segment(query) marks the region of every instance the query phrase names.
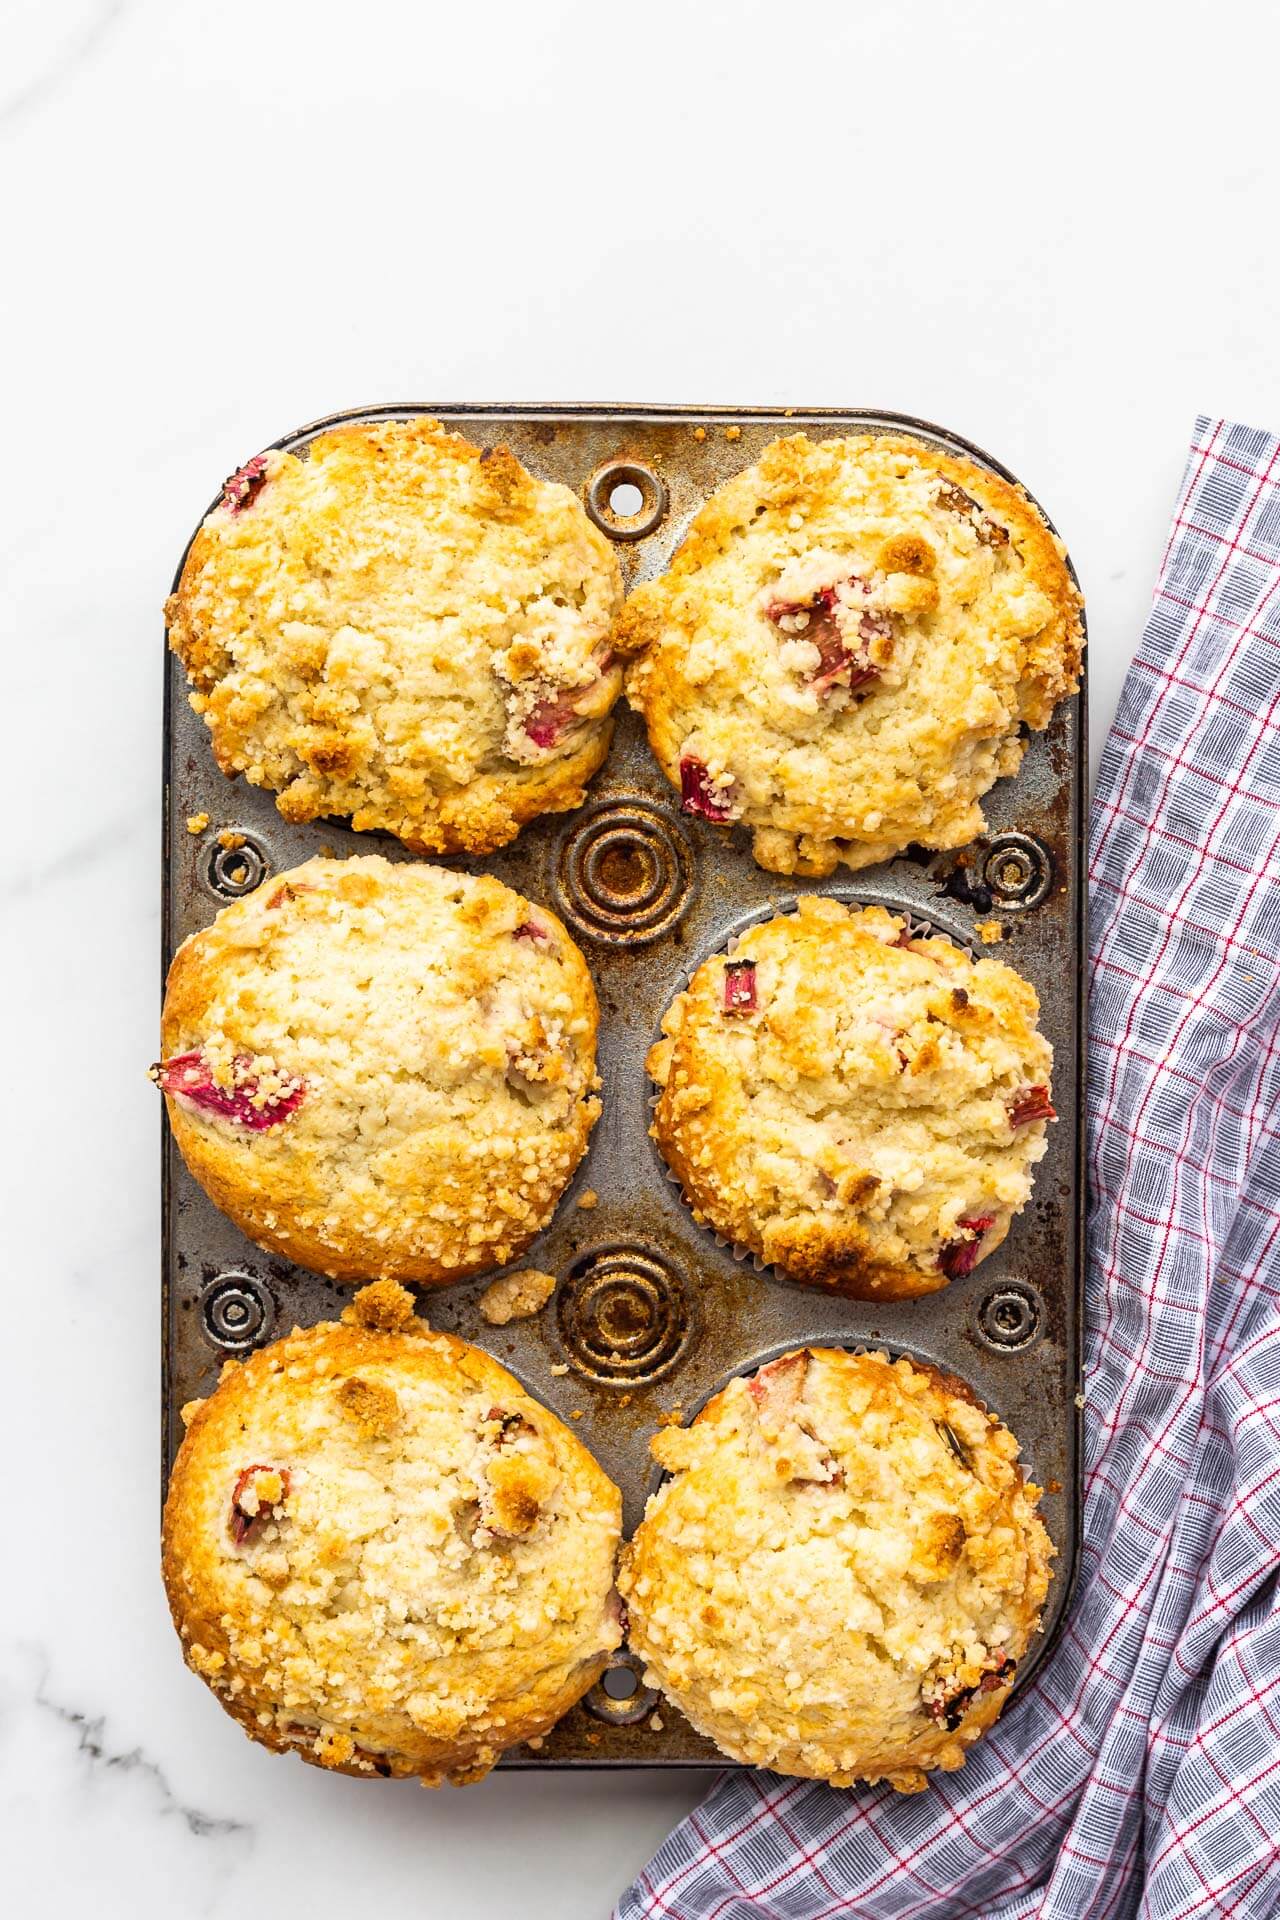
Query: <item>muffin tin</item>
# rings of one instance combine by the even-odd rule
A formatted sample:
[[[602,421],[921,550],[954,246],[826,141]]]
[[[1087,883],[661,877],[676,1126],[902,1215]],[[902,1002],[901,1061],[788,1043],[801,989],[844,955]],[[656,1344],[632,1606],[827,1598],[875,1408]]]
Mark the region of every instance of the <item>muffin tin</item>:
[[[600,992],[603,1111],[588,1154],[550,1225],[520,1262],[558,1275],[556,1296],[533,1320],[490,1328],[476,1306],[492,1275],[420,1295],[428,1321],[486,1347],[572,1427],[622,1489],[628,1533],[656,1481],[647,1445],[660,1420],[689,1419],[726,1380],[800,1344],[845,1344],[914,1352],[959,1376],[1017,1435],[1028,1470],[1046,1489],[1041,1511],[1059,1553],[1042,1635],[1018,1678],[1021,1687],[1047,1654],[1068,1603],[1077,1559],[1083,1202],[1084,688],[1030,744],[1021,772],[985,797],[990,833],[961,853],[918,854],[825,881],[785,879],[755,867],[746,833],[687,818],[649,753],[640,721],[620,703],[613,747],[581,810],[533,822],[511,846],[482,859],[451,855],[440,863],[493,874],[560,913],[583,948]],[[804,1288],[738,1257],[696,1224],[648,1136],[653,1090],[643,1063],[666,1007],[697,964],[744,926],[812,891],[891,908],[1013,966],[1035,984],[1055,1058],[1056,1123],[1029,1203],[998,1252],[941,1292],[913,1302],[866,1304]],[[955,434],[903,415],[853,410],[422,405],[376,407],[317,421],[274,444],[301,454],[312,437],[340,422],[434,415],[482,446],[504,442],[537,475],[569,484],[617,545],[628,588],[662,570],[704,498],[784,431],[816,437],[900,430],[1013,478],[998,462]],[[163,1150],[163,1464],[165,1481],[181,1438],[180,1406],[212,1389],[221,1363],[299,1325],[337,1316],[352,1291],[259,1251],[222,1216],[188,1175],[165,1126]],[[182,665],[166,656],[163,963],[228,900],[319,851],[410,857],[387,835],[353,833],[343,821],[286,824],[268,793],[218,773],[204,725],[189,709]],[[504,1767],[702,1766],[724,1762],[669,1704],[649,1693],[624,1647],[600,1682],[535,1751],[516,1749]],[[974,928],[996,919],[1001,942],[985,947]]]

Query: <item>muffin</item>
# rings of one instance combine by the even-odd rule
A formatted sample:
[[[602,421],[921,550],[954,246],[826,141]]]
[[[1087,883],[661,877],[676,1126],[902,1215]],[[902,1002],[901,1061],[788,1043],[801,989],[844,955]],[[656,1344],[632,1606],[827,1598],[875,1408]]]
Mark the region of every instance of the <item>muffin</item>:
[[[359,1293],[341,1321],[295,1332],[240,1364],[229,1361],[212,1396],[183,1409],[188,1428],[170,1480],[163,1527],[163,1577],[185,1658],[252,1739],[338,1772],[464,1783],[483,1777],[506,1747],[544,1734],[596,1679],[622,1634],[613,1578],[620,1523],[620,1493],[578,1441],[485,1352],[415,1321],[410,1296],[392,1282],[378,1282]]]
[[[1014,1437],[959,1384],[919,1361],[821,1349],[793,1352],[723,1389],[687,1429],[668,1429],[651,1442],[654,1456],[668,1473],[622,1559],[618,1585],[628,1608],[630,1646],[647,1664],[646,1681],[661,1687],[693,1724],[732,1759],[838,1785],[884,1780],[903,1793],[922,1789],[930,1769],[954,1770],[1000,1712],[1039,1622],[1053,1549],[1035,1509],[1041,1490],[1025,1482]]]
[[[629,673],[628,698],[644,717],[654,754],[691,815],[752,828],[755,860],[770,871],[819,876],[888,859],[913,842],[934,849],[965,846],[985,829],[979,798],[1022,763],[1025,728],[1044,729],[1058,701],[1076,689],[1082,644],[1080,605],[1061,546],[1025,495],[990,471],[907,438],[865,436],[814,443],[798,434],[775,442],[701,508],[666,574],[632,594],[615,627],[614,648],[642,655]]]
[[[259,1245],[337,1280],[394,1279],[444,1283],[515,1259],[547,1222],[585,1150],[599,1107],[594,1053],[599,1010],[587,965],[557,917],[494,880],[371,856],[344,860],[314,858],[227,907],[179,948],[169,972],[162,1023],[163,1058],[151,1071],[166,1095],[172,1131],[188,1168],[216,1205]]]
[[[534,816],[580,805],[586,783],[605,757],[621,675],[611,658],[607,633],[622,596],[617,555],[568,488],[532,477],[504,446],[482,452],[430,418],[337,427],[312,440],[303,457],[271,449],[234,474],[196,536],[166,610],[170,642],[186,669],[221,769],[272,790],[287,821],[348,814],[355,828],[389,830],[416,852],[488,851],[509,841]]]
[[[793,1277],[861,1298],[901,1298],[930,1293],[972,1270],[1001,1244],[1031,1189],[1033,1167],[1046,1150],[1052,1050],[1037,1028],[1038,1000],[1032,986],[1000,961],[974,959],[943,936],[917,937],[908,921],[881,908],[850,909],[833,899],[806,897],[795,911],[749,929],[729,955],[714,954],[669,1008],[646,1065],[659,1089],[652,1133],[699,1221]]]

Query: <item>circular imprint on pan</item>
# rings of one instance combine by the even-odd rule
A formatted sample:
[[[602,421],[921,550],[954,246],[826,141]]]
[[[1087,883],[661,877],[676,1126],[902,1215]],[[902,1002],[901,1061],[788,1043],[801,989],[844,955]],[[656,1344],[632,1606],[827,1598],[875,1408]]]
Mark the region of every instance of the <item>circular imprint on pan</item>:
[[[597,1249],[576,1260],[557,1296],[558,1329],[568,1360],[584,1376],[602,1385],[647,1383],[670,1371],[687,1352],[693,1333],[693,1318],[685,1286],[663,1258],[642,1247],[623,1245]]]
[[[213,1344],[228,1352],[243,1352],[251,1349],[259,1343],[269,1329],[274,1316],[274,1305],[269,1294],[259,1281],[250,1275],[234,1272],[221,1275],[204,1289],[200,1301],[201,1315],[206,1335]]]
[[[669,496],[665,482],[650,469],[634,461],[614,460],[605,463],[595,471],[588,484],[585,499],[587,513],[596,526],[613,540],[637,541],[653,532],[665,516]]]
[[[1020,1350],[1031,1344],[1039,1330],[1041,1319],[1040,1297],[1030,1286],[1018,1281],[1005,1281],[985,1295],[978,1309],[978,1327],[987,1345],[1006,1351]]]
[[[1052,858],[1047,849],[1034,837],[1016,832],[1008,832],[995,837],[990,843],[983,862],[983,878],[992,893],[994,904],[1007,910],[1025,910],[1037,905],[1047,896],[1053,877]]]
[[[583,1704],[594,1717],[608,1724],[626,1726],[638,1724],[652,1713],[658,1701],[657,1691],[644,1685],[644,1663],[627,1649],[621,1647],[610,1657],[610,1663],[594,1686],[584,1695]]]
[[[655,807],[639,800],[608,803],[594,810],[576,824],[562,843],[556,876],[558,905],[574,928],[597,941],[613,945],[645,944],[667,933],[683,915],[693,896],[693,856],[682,832]]]
[[[216,895],[226,898],[239,898],[253,892],[267,876],[271,865],[258,843],[233,831],[233,836],[241,844],[226,847],[216,839],[209,853],[205,871],[206,884]]]

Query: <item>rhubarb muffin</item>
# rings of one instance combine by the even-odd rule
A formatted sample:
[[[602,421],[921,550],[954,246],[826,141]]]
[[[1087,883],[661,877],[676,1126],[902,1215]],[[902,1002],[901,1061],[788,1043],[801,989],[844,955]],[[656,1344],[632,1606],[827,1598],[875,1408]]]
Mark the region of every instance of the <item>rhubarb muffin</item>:
[[[885,1780],[901,1792],[919,1791],[931,1769],[954,1770],[1002,1709],[1040,1621],[1053,1549],[1036,1509],[1041,1490],[1025,1479],[1014,1437],[958,1383],[921,1362],[834,1350],[793,1351],[719,1393],[687,1429],[667,1429],[651,1445],[667,1475],[622,1559],[618,1583],[629,1613],[629,1646],[647,1663],[646,1682],[661,1687],[697,1729],[735,1760],[838,1785]]]
[[[1033,1167],[1046,1151],[1052,1050],[1037,1028],[1038,1002],[1033,987],[1002,962],[974,958],[941,935],[920,936],[904,918],[811,895],[790,912],[748,930],[729,953],[709,957],[674,1001],[646,1064],[659,1090],[652,1133],[699,1221],[793,1277],[861,1298],[903,1298],[929,1293],[968,1273],[1000,1245],[1031,1190]]]
[[[990,471],[907,438],[866,436],[813,443],[799,434],[776,442],[703,505],[666,574],[632,594],[615,626],[614,647],[640,656],[628,675],[628,697],[645,719],[653,752],[691,815],[751,828],[756,861],[771,871],[819,876],[892,858],[910,843],[951,849],[971,842],[985,826],[979,801],[998,778],[1018,771],[1028,729],[1046,728],[1057,702],[1077,687],[1082,643],[1080,603],[1060,544],[1025,494]]]
[[[622,596],[617,554],[567,487],[533,478],[504,446],[483,452],[428,418],[338,427],[315,438],[301,456],[270,449],[233,475],[195,538],[166,611],[171,646],[183,661],[221,769],[276,792],[278,809],[291,822],[348,814],[355,828],[389,830],[414,851],[488,851],[507,842],[534,816],[580,805],[587,782],[606,756],[620,677],[607,637]]]
[[[415,1320],[410,1295],[392,1282],[378,1282],[358,1294],[341,1321],[295,1332],[239,1364],[229,1361],[212,1396],[182,1410],[188,1429],[174,1465],[164,1515],[162,1571],[186,1659],[248,1735],[268,1747],[347,1774],[468,1783],[486,1774],[506,1747],[543,1735],[596,1679],[622,1636],[613,1574],[620,1527],[620,1493],[574,1436],[484,1352]]]
[[[587,964],[557,918],[494,879],[368,856],[344,860],[316,857],[224,909],[176,952],[168,979],[162,1023],[163,1058],[151,1071],[166,1096],[173,1134],[189,1170],[218,1206],[257,1244],[338,1280],[393,1278],[434,1285],[514,1260],[548,1221],[585,1151],[599,1108],[594,1050],[599,1011]]]

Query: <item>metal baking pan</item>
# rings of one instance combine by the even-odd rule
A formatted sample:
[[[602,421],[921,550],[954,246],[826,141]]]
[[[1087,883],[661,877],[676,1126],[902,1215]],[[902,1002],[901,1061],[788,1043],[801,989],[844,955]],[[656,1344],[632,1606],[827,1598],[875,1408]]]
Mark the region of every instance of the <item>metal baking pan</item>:
[[[475,1307],[486,1278],[421,1295],[429,1322],[484,1345],[569,1424],[622,1488],[629,1532],[655,1482],[647,1445],[662,1416],[688,1419],[729,1377],[804,1342],[909,1349],[960,1376],[1016,1433],[1032,1475],[1047,1489],[1041,1511],[1059,1553],[1043,1632],[1017,1680],[1021,1688],[1048,1653],[1070,1597],[1078,1551],[1083,1140],[1085,703],[1083,693],[1061,706],[1047,734],[1033,736],[1021,773],[986,796],[990,834],[959,854],[920,854],[829,881],[785,880],[756,868],[741,829],[729,835],[687,817],[650,756],[639,720],[620,706],[612,751],[580,811],[539,820],[494,856],[445,862],[492,873],[562,914],[584,950],[600,991],[603,1110],[588,1155],[551,1224],[524,1259],[560,1277],[554,1300],[533,1320],[490,1329]],[[968,945],[977,920],[999,919],[1005,936],[992,950],[1035,983],[1055,1055],[1054,1098],[1059,1115],[1029,1203],[997,1253],[943,1291],[913,1302],[868,1305],[803,1288],[738,1260],[695,1223],[648,1137],[652,1090],[642,1063],[664,1010],[690,970],[741,925],[811,890],[904,910]],[[433,414],[483,446],[505,442],[534,473],[570,485],[617,544],[628,587],[661,571],[704,498],[782,432],[905,431],[1012,478],[1000,464],[959,436],[907,416],[865,410],[421,405],[373,407],[321,420],[274,443],[295,452],[337,422]],[[341,1311],[350,1290],[259,1251],[223,1218],[188,1175],[165,1127],[163,1154],[163,1459],[165,1479],[181,1437],[180,1406],[211,1389],[224,1358]],[[166,655],[163,962],[229,898],[319,851],[410,857],[387,835],[353,833],[343,821],[287,825],[269,794],[218,772],[203,723],[189,710],[182,666]],[[624,1648],[607,1676],[534,1751],[518,1748],[504,1766],[705,1766],[721,1759],[672,1707],[645,1690]],[[204,812],[209,827],[192,835],[185,822]],[[589,1211],[576,1203],[588,1188],[600,1197]]]

